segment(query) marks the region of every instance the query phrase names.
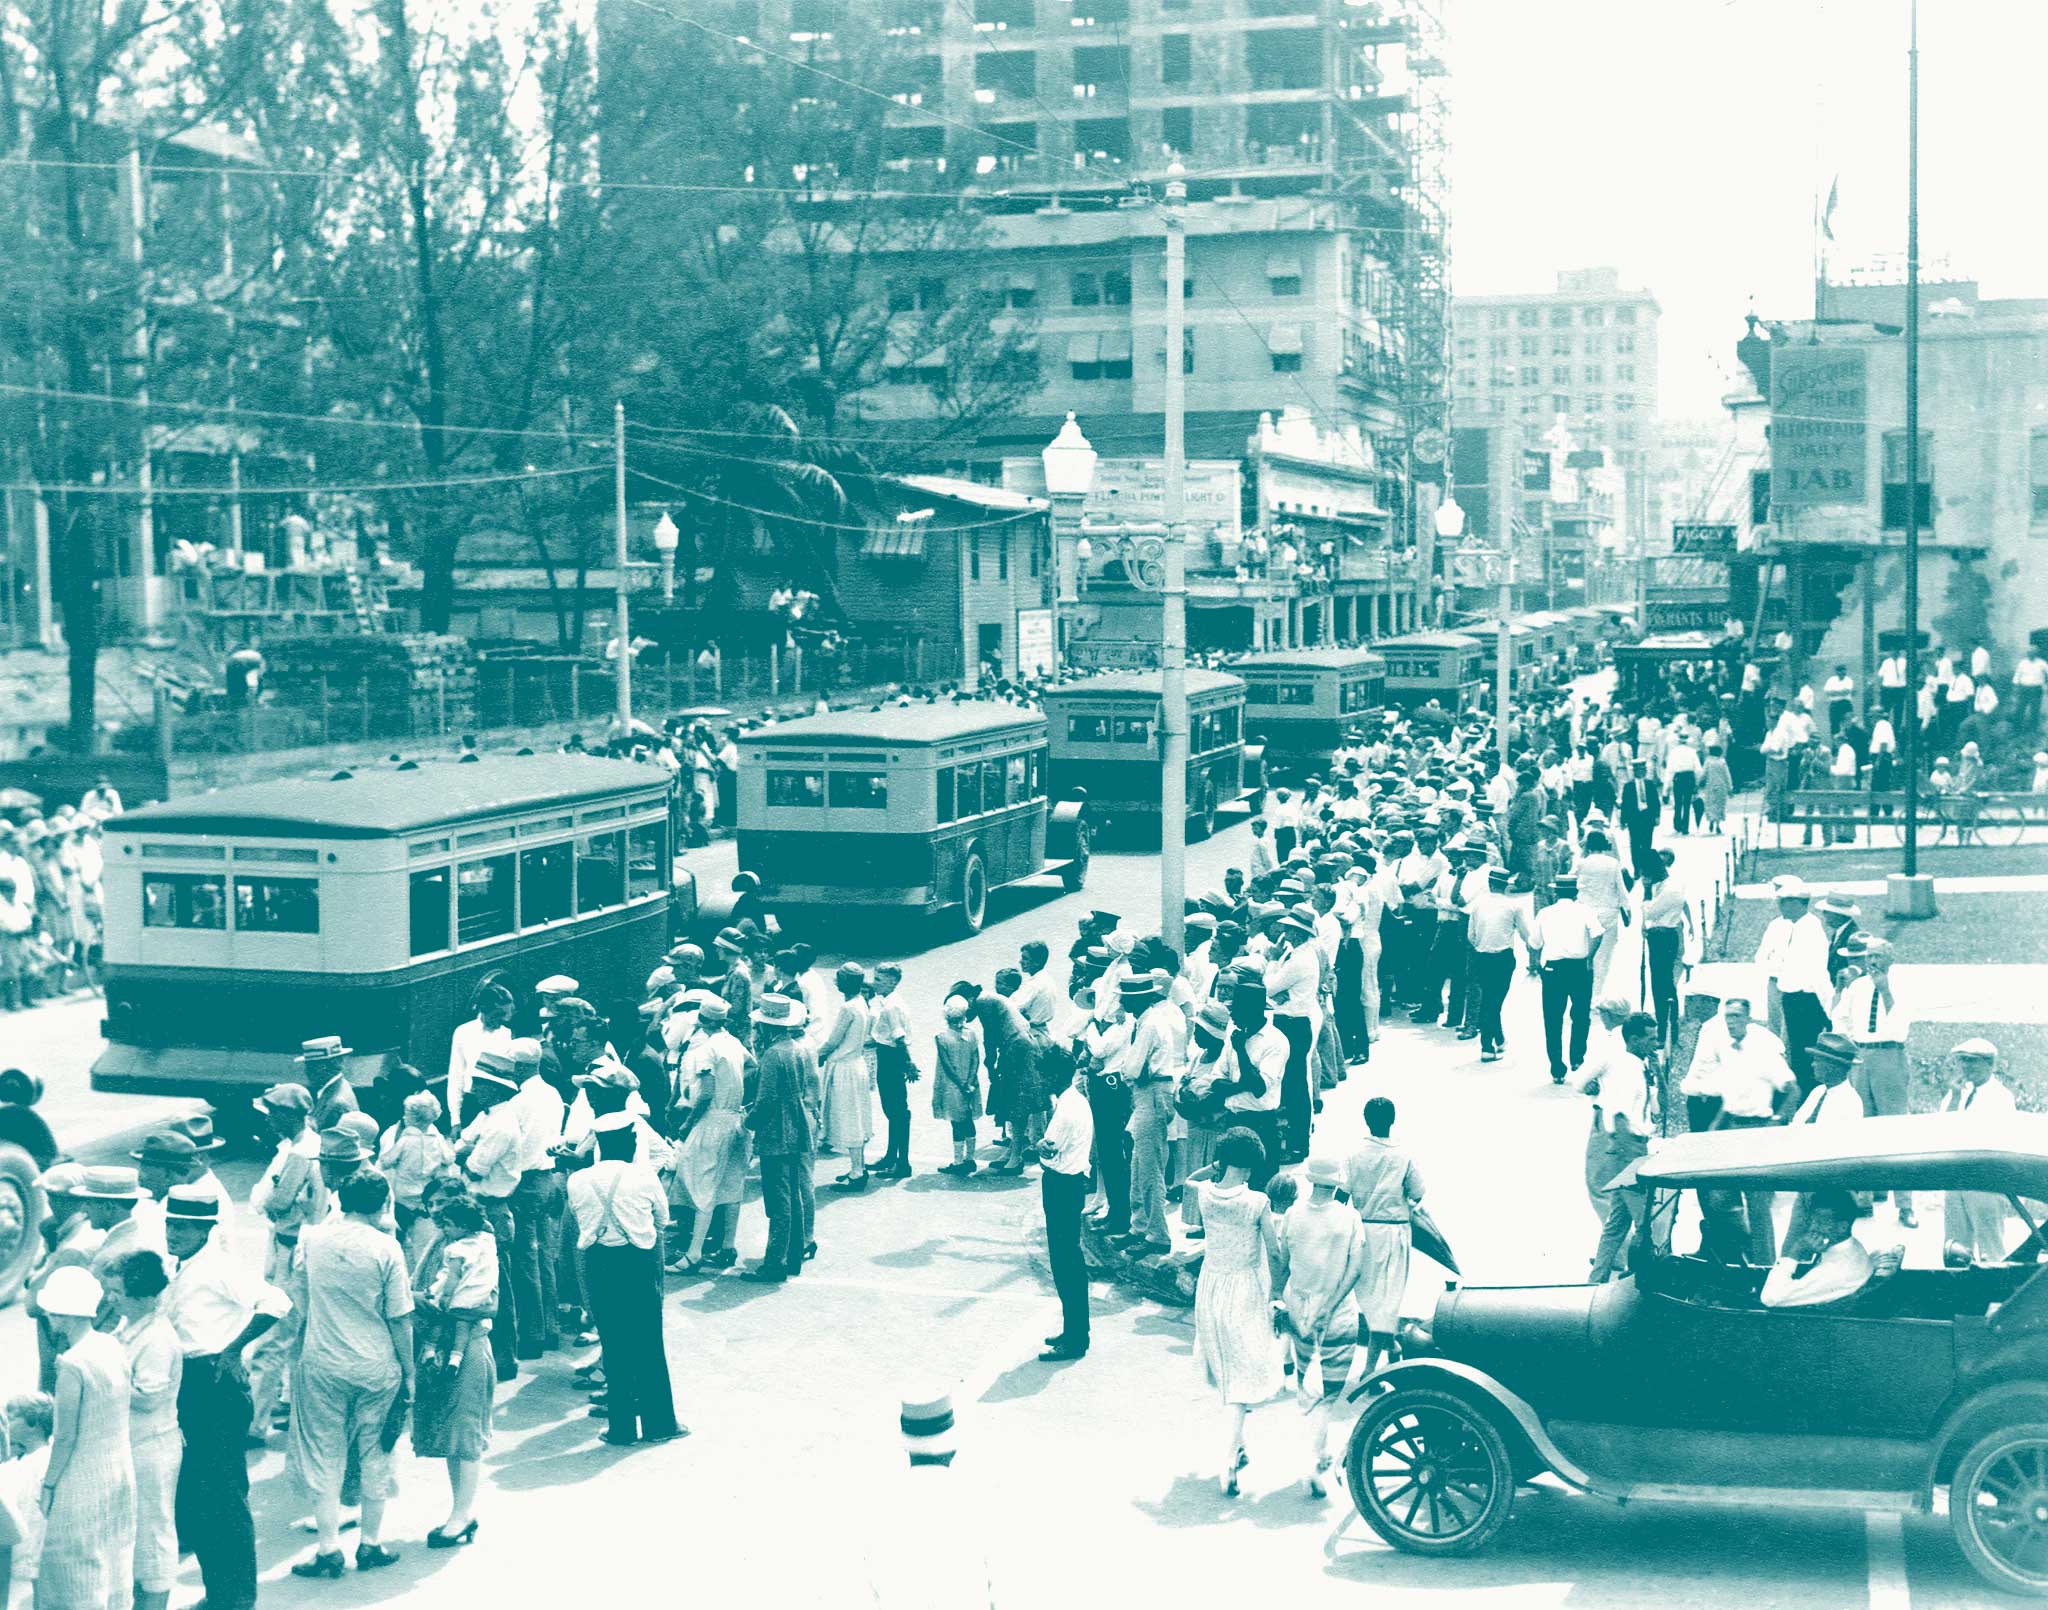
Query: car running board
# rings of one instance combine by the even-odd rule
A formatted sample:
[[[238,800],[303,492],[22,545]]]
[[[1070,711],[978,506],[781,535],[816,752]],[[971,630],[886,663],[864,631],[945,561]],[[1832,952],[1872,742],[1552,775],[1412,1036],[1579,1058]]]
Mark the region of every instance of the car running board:
[[[1786,1488],[1644,1483],[1618,1487],[1606,1485],[1595,1478],[1587,1492],[1620,1504],[1680,1502],[1690,1504],[1710,1504],[1728,1507],[1787,1508],[1855,1512],[1919,1513],[1927,1507],[1924,1496],[1901,1491],[1860,1491],[1802,1487]]]

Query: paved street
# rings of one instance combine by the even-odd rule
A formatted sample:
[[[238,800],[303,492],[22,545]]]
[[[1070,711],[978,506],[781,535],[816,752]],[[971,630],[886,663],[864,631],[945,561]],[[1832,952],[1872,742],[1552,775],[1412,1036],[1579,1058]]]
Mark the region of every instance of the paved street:
[[[1219,1414],[1194,1365],[1188,1317],[1099,1284],[1095,1347],[1084,1363],[1054,1369],[1034,1357],[1057,1315],[1041,1258],[1036,1180],[954,1182],[929,1171],[950,1155],[945,1135],[916,1100],[916,1179],[849,1199],[823,1193],[819,1259],[792,1286],[762,1289],[727,1278],[678,1284],[671,1299],[670,1351],[689,1440],[632,1454],[603,1447],[557,1360],[502,1395],[478,1546],[431,1555],[417,1541],[445,1511],[439,1469],[408,1462],[388,1532],[407,1552],[397,1570],[327,1586],[283,1574],[307,1542],[289,1523],[304,1511],[273,1448],[255,1464],[266,1604],[379,1603],[422,1588],[534,1604],[589,1588],[596,1516],[642,1517],[621,1567],[782,1604],[862,1604],[859,1539],[880,1526],[917,1528],[917,1515],[887,1512],[887,1476],[900,1466],[894,1407],[906,1379],[958,1382],[964,1469],[988,1487],[984,1512],[1002,1545],[1003,1604],[1102,1604],[1126,1594],[1181,1601],[1218,1586],[1276,1591],[1295,1604],[1467,1604],[1537,1606],[1959,1606],[1985,1603],[1938,1522],[1795,1515],[1679,1509],[1626,1512],[1553,1493],[1525,1494],[1498,1545],[1474,1561],[1434,1562],[1398,1557],[1379,1544],[1341,1496],[1314,1503],[1301,1487],[1307,1443],[1302,1416],[1285,1403],[1253,1416],[1244,1497],[1226,1506],[1215,1491]],[[1482,1068],[1472,1043],[1394,1023],[1362,1070],[1330,1097],[1318,1145],[1355,1136],[1367,1095],[1389,1093],[1428,1178],[1430,1203],[1475,1284],[1568,1281],[1582,1276],[1594,1232],[1579,1176],[1584,1106],[1544,1079],[1533,983],[1521,980],[1511,1002],[1511,1059]],[[1033,933],[1065,944],[1081,912],[1100,905],[1148,927],[1157,900],[1154,856],[1100,855],[1085,893],[1066,897],[1051,884],[1007,893],[982,936],[907,957],[905,990],[914,1021],[926,1032],[954,978],[987,978]],[[148,1116],[152,1104],[85,1092],[97,1003],[73,1002],[9,1021],[10,1053],[51,1076],[50,1110],[73,1150],[89,1154]],[[1191,884],[1205,888],[1249,843],[1241,823],[1190,850]],[[10,1389],[32,1369],[27,1325],[18,1307],[0,1317],[0,1348]],[[1723,860],[1719,841],[1694,839],[1682,851],[1702,894]],[[1441,1277],[1420,1259],[1410,1307],[1424,1315]],[[751,1204],[739,1237],[743,1256],[758,1253],[765,1225]],[[1633,931],[1616,976],[1635,976]],[[245,1162],[228,1170],[238,1191],[254,1170]]]

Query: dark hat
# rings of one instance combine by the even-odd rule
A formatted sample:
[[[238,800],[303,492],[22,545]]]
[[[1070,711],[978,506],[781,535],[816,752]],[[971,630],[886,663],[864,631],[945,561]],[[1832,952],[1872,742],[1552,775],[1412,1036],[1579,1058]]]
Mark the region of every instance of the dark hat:
[[[1512,877],[1512,871],[1505,866],[1495,865],[1487,869],[1490,886],[1495,889],[1505,889],[1510,884]]]
[[[322,1131],[319,1137],[319,1160],[325,1162],[344,1162],[360,1164],[368,1161],[369,1153],[360,1138],[348,1131],[336,1128]]]
[[[166,1128],[151,1132],[146,1136],[140,1148],[129,1155],[141,1163],[175,1167],[196,1165],[199,1153],[195,1142],[187,1135],[176,1129]]]
[[[1121,920],[1119,914],[1098,910],[1090,912],[1085,920],[1088,924],[1105,929],[1114,928]]]
[[[302,1116],[311,1112],[312,1094],[305,1086],[296,1083],[281,1083],[271,1087],[251,1102],[257,1110],[267,1113],[291,1112]]]
[[[1810,1048],[1810,1054],[1812,1058],[1846,1066],[1858,1060],[1858,1054],[1853,1043],[1843,1035],[1832,1032],[1824,1032],[1817,1036]]]
[[[1161,986],[1155,982],[1155,973],[1132,973],[1119,982],[1119,994],[1126,1003],[1149,999],[1161,992]]]

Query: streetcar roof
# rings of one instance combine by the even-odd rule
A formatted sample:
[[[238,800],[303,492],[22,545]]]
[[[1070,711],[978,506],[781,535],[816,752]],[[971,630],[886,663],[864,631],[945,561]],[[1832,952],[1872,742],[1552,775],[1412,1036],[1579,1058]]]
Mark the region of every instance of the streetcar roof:
[[[1242,655],[1231,662],[1235,669],[1256,671],[1261,670],[1379,668],[1385,666],[1382,657],[1369,649],[1329,647],[1319,648],[1304,648],[1266,651]]]
[[[1160,697],[1162,692],[1162,673],[1156,670],[1107,672],[1047,688],[1044,696],[1049,701],[1066,698],[1118,697]],[[1184,672],[1186,692],[1191,696],[1229,690],[1243,690],[1244,684],[1240,677],[1200,667],[1191,667]]]
[[[1462,649],[1477,648],[1482,646],[1477,638],[1457,632],[1422,632],[1381,640],[1379,645],[1383,648],[1453,648]]]
[[[741,747],[796,742],[883,746],[934,745],[979,736],[998,736],[1012,731],[1020,735],[1045,725],[1041,712],[999,701],[971,701],[957,703],[893,705],[877,710],[844,710],[780,721],[742,735]]]
[[[112,830],[356,839],[403,835],[464,820],[570,805],[637,791],[666,791],[669,775],[658,767],[602,758],[555,754],[486,757],[473,762],[427,761],[411,769],[369,768],[317,778],[284,778],[240,785],[151,804],[118,815],[108,825]]]

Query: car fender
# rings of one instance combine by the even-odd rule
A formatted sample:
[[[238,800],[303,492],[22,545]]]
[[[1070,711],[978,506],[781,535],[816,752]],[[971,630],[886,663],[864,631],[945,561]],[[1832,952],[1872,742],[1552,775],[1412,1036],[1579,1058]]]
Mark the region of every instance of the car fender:
[[[1370,1375],[1352,1395],[1392,1388],[1436,1385],[1469,1398],[1481,1397],[1507,1419],[1535,1460],[1568,1485],[1584,1492],[1615,1496],[1555,1446],[1534,1407],[1486,1372],[1456,1361],[1437,1358],[1420,1358],[1397,1362]]]
[[[2034,1366],[2035,1372],[1980,1386],[1947,1414],[1929,1442],[1929,1453],[1922,1484],[1926,1496],[1945,1484],[1956,1463],[1971,1442],[1996,1425],[2020,1419],[2048,1422],[2048,1384],[2039,1377],[2037,1361],[2014,1359],[2012,1367]]]
[[[1048,859],[1057,860],[1073,859],[1078,853],[1077,829],[1085,817],[1088,802],[1085,789],[1075,788],[1070,796],[1053,803],[1048,815],[1046,850]]]

